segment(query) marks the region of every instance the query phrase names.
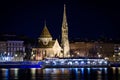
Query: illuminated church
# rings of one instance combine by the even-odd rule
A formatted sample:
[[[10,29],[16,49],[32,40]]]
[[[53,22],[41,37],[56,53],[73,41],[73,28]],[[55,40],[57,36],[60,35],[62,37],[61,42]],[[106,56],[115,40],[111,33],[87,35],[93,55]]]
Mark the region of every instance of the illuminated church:
[[[47,24],[45,24],[42,32],[39,38],[38,39],[38,47],[36,48],[32,48],[33,53],[31,54],[33,55],[32,58],[34,58],[36,60],[41,60],[45,58],[49,58],[60,57],[69,57],[69,48],[70,50],[69,46],[68,31],[68,27],[66,13],[66,6],[64,5],[63,20],[62,25],[62,29],[61,27],[62,31],[61,30],[62,34],[61,45],[59,44],[57,39],[55,40],[53,40],[51,35],[46,25]]]

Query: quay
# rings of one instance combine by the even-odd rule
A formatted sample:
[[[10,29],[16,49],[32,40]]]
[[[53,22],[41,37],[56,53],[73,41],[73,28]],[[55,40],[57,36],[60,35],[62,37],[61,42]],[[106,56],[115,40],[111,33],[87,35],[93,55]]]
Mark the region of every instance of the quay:
[[[43,62],[41,61],[7,61],[5,62],[0,62],[0,68],[42,68],[43,63],[42,65]]]
[[[113,67],[120,67],[120,62],[118,61],[114,62],[110,62],[110,66]]]
[[[0,62],[0,68],[86,68],[101,67],[116,67],[120,66],[120,63],[110,62],[104,59],[102,59],[96,58],[98,59],[91,58],[87,59],[89,58],[86,59],[80,58],[46,58],[46,59],[39,61],[4,61]]]

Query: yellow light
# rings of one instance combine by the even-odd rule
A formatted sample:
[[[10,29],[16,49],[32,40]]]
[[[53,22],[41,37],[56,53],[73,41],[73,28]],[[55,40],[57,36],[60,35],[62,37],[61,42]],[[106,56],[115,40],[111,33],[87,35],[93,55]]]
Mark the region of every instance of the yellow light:
[[[98,56],[99,57],[101,57],[100,53]]]
[[[118,54],[120,57],[120,52]]]
[[[106,57],[103,59],[107,60],[110,58]]]
[[[112,56],[115,57],[115,55]]]

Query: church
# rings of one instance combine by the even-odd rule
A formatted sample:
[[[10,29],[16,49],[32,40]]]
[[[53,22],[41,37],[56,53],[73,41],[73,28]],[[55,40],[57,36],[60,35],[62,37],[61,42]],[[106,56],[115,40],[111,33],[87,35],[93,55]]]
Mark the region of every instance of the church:
[[[37,60],[41,60],[45,58],[49,58],[62,57],[68,57],[70,56],[69,53],[70,48],[69,47],[68,31],[68,27],[66,13],[66,6],[64,5],[63,19],[61,31],[62,35],[61,43],[60,45],[57,39],[55,40],[54,41],[46,25],[46,22],[45,24],[42,32],[38,39],[38,46],[36,48],[32,48],[32,56],[33,54],[32,59]]]

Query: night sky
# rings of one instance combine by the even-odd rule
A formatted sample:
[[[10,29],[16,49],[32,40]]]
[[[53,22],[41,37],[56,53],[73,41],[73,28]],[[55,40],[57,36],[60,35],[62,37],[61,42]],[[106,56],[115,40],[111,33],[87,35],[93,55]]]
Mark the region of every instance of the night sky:
[[[21,1],[23,0],[3,0],[5,1],[0,1],[0,33],[12,33],[21,34],[34,38],[38,38],[44,26],[44,21],[46,21],[47,26],[53,38],[59,38],[59,37],[61,34],[61,29],[63,14],[63,10],[64,4],[66,4],[67,14],[67,18],[69,30],[69,38],[72,39],[80,38],[80,39],[84,38],[97,39],[101,37],[104,37],[116,39],[120,39],[120,15],[120,7],[119,2],[115,1],[99,0],[94,1],[90,0],[41,0],[37,1],[33,0],[34,1],[27,0]]]

